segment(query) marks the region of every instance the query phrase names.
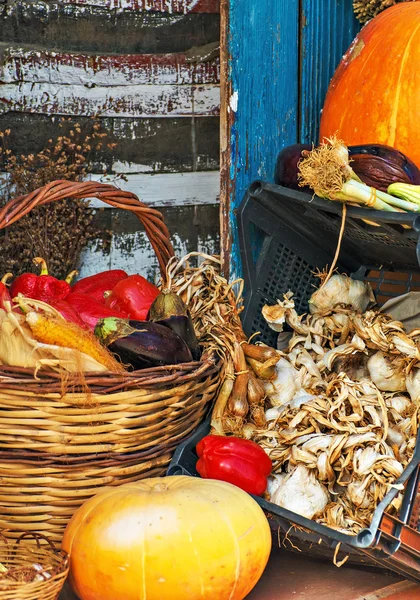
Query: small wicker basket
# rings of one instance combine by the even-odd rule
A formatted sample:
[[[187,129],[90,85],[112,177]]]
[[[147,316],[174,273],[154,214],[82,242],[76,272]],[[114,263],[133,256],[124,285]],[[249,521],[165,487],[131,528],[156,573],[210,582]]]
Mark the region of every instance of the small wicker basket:
[[[202,420],[216,394],[220,381],[219,362],[214,355],[204,354],[201,361],[128,373],[106,373],[86,374],[83,384],[69,376],[65,382],[65,390],[59,374],[39,371],[35,376],[33,370],[0,366],[0,528],[21,531],[36,531],[47,535],[54,543],[60,543],[65,528],[73,513],[84,501],[97,493],[101,487],[135,481],[146,477],[163,475],[175,448]],[[0,212],[0,229],[12,224],[35,207],[66,198],[78,199],[95,197],[114,207],[132,211],[142,223],[158,259],[162,277],[165,278],[167,263],[174,254],[168,231],[159,212],[142,204],[135,195],[101,183],[58,181],[9,202]]]
[[[0,561],[1,565],[0,580],[0,600],[57,600],[67,577],[69,569],[69,562],[67,554],[61,550],[57,550],[49,540],[43,536],[34,533],[21,535],[16,541],[7,539],[2,533],[0,537]]]

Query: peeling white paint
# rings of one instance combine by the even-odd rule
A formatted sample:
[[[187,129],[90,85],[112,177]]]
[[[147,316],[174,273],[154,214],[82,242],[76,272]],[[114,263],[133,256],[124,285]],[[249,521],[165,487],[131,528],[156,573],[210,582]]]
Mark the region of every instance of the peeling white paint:
[[[156,165],[145,165],[141,164],[129,163],[125,161],[118,161],[118,160],[112,163],[112,172],[118,174],[122,174],[126,175],[128,174],[149,173],[153,173],[157,170]]]
[[[135,233],[125,234],[112,238],[110,254],[105,254],[100,250],[94,250],[93,246],[86,249],[81,257],[80,278],[88,276],[112,268],[124,269],[130,274],[140,273],[152,281],[157,281],[159,276],[159,269],[157,259],[144,231],[140,231]],[[218,242],[208,236],[199,237],[196,250],[208,254],[219,254]],[[179,235],[175,234],[171,237],[176,255],[180,257],[186,255],[191,249],[187,241],[181,239]]]
[[[213,10],[219,9],[217,1],[190,0],[61,0],[61,4],[74,4],[90,6],[94,6],[112,9],[128,10],[132,9],[137,10],[171,12],[187,14],[195,9],[199,10],[201,4],[203,8],[203,12],[209,8]]]
[[[238,108],[238,92],[236,91],[234,91],[230,98],[229,105],[231,110],[236,113]]]
[[[193,86],[189,85],[141,85],[131,86],[129,92],[125,86],[107,87],[96,87],[89,89],[84,86],[59,86],[45,83],[41,84],[22,83],[18,84],[5,84],[1,86],[0,114],[10,111],[48,114],[89,116],[96,114],[107,117],[144,117],[209,116],[218,114],[220,105],[220,90],[218,85]]]
[[[126,174],[126,181],[110,176],[95,174],[90,175],[88,179],[112,184],[120,189],[132,192],[137,195],[142,202],[157,208],[168,206],[185,206],[203,204],[214,204],[219,201],[220,189],[220,176],[219,171],[179,173],[167,174]],[[92,200],[92,206],[103,208],[109,206],[97,200]]]
[[[205,171],[199,172],[160,174],[148,174],[142,173],[126,174],[124,181],[116,175],[89,174],[86,180],[97,181],[113,185],[119,189],[132,192],[138,196],[140,200],[146,204],[157,208],[215,204],[219,202],[220,190],[220,171]],[[90,199],[92,208],[113,208],[108,205],[96,199]],[[8,175],[0,172],[0,187],[7,181]]]
[[[0,69],[0,83],[46,83],[58,85],[82,85],[89,88],[96,86],[109,87],[113,86],[160,85],[211,84],[220,82],[220,65],[218,59],[195,65],[187,61],[184,54],[149,55],[117,55],[107,55],[29,51],[18,47],[7,48],[4,54],[3,63]]]

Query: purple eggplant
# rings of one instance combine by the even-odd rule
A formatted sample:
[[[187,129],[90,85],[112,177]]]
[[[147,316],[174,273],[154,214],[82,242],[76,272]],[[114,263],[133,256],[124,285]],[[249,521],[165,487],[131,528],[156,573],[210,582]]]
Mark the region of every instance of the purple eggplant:
[[[275,170],[274,180],[276,184],[289,188],[306,192],[313,195],[313,190],[308,187],[300,187],[298,184],[298,164],[302,157],[302,151],[312,151],[312,145],[304,144],[294,144],[283,149],[278,155]]]
[[[95,329],[95,333],[102,343],[126,365],[131,370],[137,370],[152,367],[190,362],[193,360],[191,352],[184,340],[168,327],[149,321],[135,321],[108,317],[99,321]]]
[[[363,182],[379,190],[386,191],[391,183],[400,182],[420,185],[420,169],[405,155],[392,147],[378,144],[369,144],[348,147],[351,161],[351,167]],[[298,164],[302,157],[302,152],[311,150],[313,146],[306,144],[294,144],[283,149],[278,155],[275,172],[275,183],[293,189],[313,194],[312,189],[298,186]]]
[[[170,290],[164,289],[157,297],[151,305],[148,317],[151,321],[168,327],[183,339],[188,346],[193,356],[194,360],[199,360],[201,355],[201,350],[195,332],[191,316],[186,305],[180,296]]]
[[[349,153],[351,160],[351,166],[357,175],[361,178],[364,183],[377,189],[386,192],[390,184],[398,182],[419,185],[420,183],[420,171],[414,163],[402,153],[395,149],[389,146],[376,144],[369,145],[349,146]]]

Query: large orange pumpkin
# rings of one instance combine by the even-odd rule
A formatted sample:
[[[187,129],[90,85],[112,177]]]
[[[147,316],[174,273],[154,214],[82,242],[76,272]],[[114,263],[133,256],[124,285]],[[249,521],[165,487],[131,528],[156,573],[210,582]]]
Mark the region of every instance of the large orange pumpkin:
[[[332,80],[326,97],[321,120],[320,136],[321,140],[336,133],[349,145],[380,143],[395,147],[420,166],[420,120],[419,116],[420,104],[420,2],[402,2],[384,11],[365,26],[356,38],[342,60]]]
[[[242,490],[224,482],[179,476],[180,477],[155,478],[107,489],[85,503],[75,514],[68,525],[63,540],[63,547],[70,555],[71,568],[70,581],[80,600],[242,600],[253,588],[261,576],[267,563],[271,547],[270,528],[263,512],[256,502]]]

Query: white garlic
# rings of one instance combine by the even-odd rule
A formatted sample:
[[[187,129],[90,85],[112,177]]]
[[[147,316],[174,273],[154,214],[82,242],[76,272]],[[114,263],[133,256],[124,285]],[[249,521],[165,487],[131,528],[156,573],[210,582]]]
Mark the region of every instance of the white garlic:
[[[405,396],[394,396],[394,397],[388,400],[387,403],[396,411],[402,416],[403,416],[408,409],[410,405],[411,404],[409,399]]]
[[[300,386],[298,382],[298,372],[285,358],[281,358],[276,365],[275,370],[275,379],[272,381],[266,381],[264,384],[265,391],[269,399],[272,406],[280,406],[288,403],[292,400]]]
[[[417,404],[419,404],[420,400],[420,369],[413,369],[407,377],[406,380],[406,384],[407,390],[410,396],[411,400]]]
[[[268,479],[267,490],[266,490],[270,497],[271,498],[282,484],[287,476],[287,473],[274,474],[274,473],[270,475]]]
[[[295,513],[310,519],[324,510],[330,499],[330,497],[326,487],[317,480],[313,472],[309,471],[304,465],[298,465],[284,480],[273,495],[271,501],[276,504]]]
[[[348,497],[355,506],[359,508],[367,508],[371,505],[371,500],[367,492],[367,488],[371,478],[367,477],[363,482],[355,481],[349,484],[347,488],[346,493]]]
[[[315,292],[311,297],[309,301],[310,312],[313,314],[327,314],[333,311],[336,306],[343,306],[348,307],[358,313],[362,313],[371,305],[375,303],[375,299],[370,284],[360,281],[352,279],[345,275],[336,274],[331,277],[327,283]]]
[[[406,389],[406,377],[404,369],[405,364],[403,359],[399,357],[391,357],[380,351],[370,357],[368,361],[367,366],[371,379],[380,391],[398,392],[405,391]]]

